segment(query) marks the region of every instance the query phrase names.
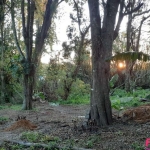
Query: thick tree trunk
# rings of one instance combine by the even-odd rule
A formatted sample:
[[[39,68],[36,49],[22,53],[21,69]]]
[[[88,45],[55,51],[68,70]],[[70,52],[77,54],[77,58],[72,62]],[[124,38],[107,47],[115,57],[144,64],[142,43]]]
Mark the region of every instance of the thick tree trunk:
[[[108,0],[108,1],[105,7],[105,12],[103,22],[103,26],[101,29],[101,20],[99,12],[99,0],[88,0],[90,14],[91,28],[92,49],[92,77],[93,75],[91,98],[91,119],[95,119],[97,123],[97,125],[102,126],[112,124],[112,116],[111,103],[109,97],[109,84],[110,66],[109,62],[106,62],[106,59],[110,57],[112,54],[112,44],[114,39],[113,34],[114,36],[114,30],[115,20],[118,8],[119,2],[118,0]]]

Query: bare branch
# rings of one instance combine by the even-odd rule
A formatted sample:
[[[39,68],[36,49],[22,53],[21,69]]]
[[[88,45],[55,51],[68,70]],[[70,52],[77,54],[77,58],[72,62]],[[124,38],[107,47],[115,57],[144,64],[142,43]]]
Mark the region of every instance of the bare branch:
[[[130,11],[128,11],[125,13],[122,14],[125,15],[131,14],[139,10],[143,5],[143,3],[140,3],[139,5]]]
[[[120,2],[120,8],[118,20],[116,27],[114,31],[114,35],[113,40],[115,40],[118,35],[121,23],[124,16],[123,14],[124,2],[123,0]]]
[[[60,0],[62,1],[58,2],[57,6],[64,1],[65,0]]]
[[[138,34],[136,45],[136,49],[134,50],[138,51],[139,47],[139,45],[141,33],[142,26],[145,20],[147,20],[150,16],[150,15],[146,17],[143,17],[140,23]]]
[[[82,36],[82,34],[83,34],[81,30],[81,21],[79,15],[79,10],[78,5],[75,0],[73,0],[76,8],[77,9],[77,13],[78,23],[79,30]]]
[[[23,58],[24,60],[25,58],[25,57],[22,51],[21,52],[21,48],[19,44],[19,41],[18,41],[16,29],[14,15],[14,4],[13,0],[11,0],[11,12],[12,26],[13,32],[16,45],[18,50],[20,54]]]
[[[137,16],[139,16],[150,12],[150,8],[149,10],[147,10],[137,14],[134,14],[133,17],[134,18]]]

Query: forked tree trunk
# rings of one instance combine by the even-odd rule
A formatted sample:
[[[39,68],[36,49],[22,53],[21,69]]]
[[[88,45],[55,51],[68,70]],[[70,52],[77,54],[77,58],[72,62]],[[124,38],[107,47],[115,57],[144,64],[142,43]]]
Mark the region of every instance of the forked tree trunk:
[[[101,20],[99,12],[99,0],[88,0],[90,15],[91,29],[92,49],[92,77],[93,75],[91,98],[91,119],[95,119],[96,121],[99,126],[103,126],[108,125],[112,123],[112,116],[111,103],[109,97],[109,82],[110,66],[109,62],[106,62],[106,59],[110,57],[112,54],[112,45],[114,38],[114,30],[115,20],[118,8],[119,2],[118,0],[108,0],[107,4],[105,7],[105,12],[103,22],[103,26],[101,29]]]
[[[52,0],[48,0],[46,6],[46,8],[44,16],[43,24],[37,29],[36,34],[35,47],[33,50],[33,34],[34,18],[34,14],[36,6],[35,5],[35,1],[33,0],[29,0],[27,1],[23,0],[19,1],[21,2],[22,25],[23,33],[25,48],[25,53],[23,52],[19,43],[19,40],[17,36],[17,32],[15,22],[15,17],[14,6],[15,4],[13,0],[11,0],[11,11],[12,23],[12,27],[14,35],[15,42],[17,47],[18,51],[22,58],[22,64],[24,71],[24,75],[23,73],[24,79],[24,96],[23,109],[27,110],[32,109],[32,98],[34,82],[36,70],[37,65],[38,66],[43,50],[43,48],[44,42],[47,36],[49,28],[51,27],[51,23],[53,15],[56,10],[57,6],[63,1],[56,0],[54,1]]]

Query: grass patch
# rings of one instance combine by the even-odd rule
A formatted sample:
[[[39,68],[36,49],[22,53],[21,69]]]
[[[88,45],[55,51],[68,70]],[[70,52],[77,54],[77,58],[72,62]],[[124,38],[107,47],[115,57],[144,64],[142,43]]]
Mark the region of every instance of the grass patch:
[[[8,121],[9,119],[10,118],[4,117],[0,117],[0,121]]]
[[[25,140],[29,142],[38,143],[42,142],[43,143],[56,142],[60,141],[59,137],[47,135],[44,135],[37,132],[33,132],[29,131],[27,132],[23,132],[21,138],[23,140]]]
[[[12,105],[14,104],[7,103],[3,105],[0,105],[0,110],[3,109],[8,109],[17,110],[21,110],[22,109],[22,105],[20,104]]]
[[[13,105],[9,108],[11,109],[16,110],[21,110],[22,109],[22,105],[20,104],[18,105]]]
[[[65,101],[66,100],[63,100],[57,101],[61,104],[90,104],[90,100],[88,99],[90,99],[88,94],[86,95],[82,95],[70,96],[69,99]]]

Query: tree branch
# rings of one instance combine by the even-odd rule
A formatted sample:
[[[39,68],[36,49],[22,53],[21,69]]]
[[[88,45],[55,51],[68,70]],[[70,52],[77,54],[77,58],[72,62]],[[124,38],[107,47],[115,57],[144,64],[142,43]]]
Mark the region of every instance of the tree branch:
[[[117,38],[119,31],[122,20],[124,16],[123,13],[124,4],[124,0],[120,2],[120,8],[118,20],[115,30],[114,29],[114,33],[113,40],[115,40]]]
[[[65,0],[60,0],[62,1],[58,2],[57,6],[64,1]]]
[[[20,48],[19,42],[17,36],[16,28],[15,24],[14,13],[14,4],[13,0],[11,0],[11,12],[12,26],[13,32],[15,41],[18,51],[24,60],[25,58],[25,57],[22,51],[21,50],[21,46]]]
[[[139,5],[130,11],[128,11],[125,13],[122,14],[125,15],[131,14],[139,10],[143,5],[143,3],[140,3]]]
[[[57,7],[58,1],[59,0],[51,1],[53,0],[48,0],[47,5],[46,3],[46,8],[43,22],[42,27],[41,29],[38,29],[37,35],[36,37],[35,50],[33,58],[34,60],[32,61],[37,63],[38,62],[40,57],[41,57],[43,45],[44,45],[44,41],[47,36],[49,28],[50,28],[53,15]]]
[[[150,8],[149,10],[147,10],[137,14],[134,14],[133,17],[134,18],[137,16],[139,16],[150,12]]]
[[[79,15],[79,10],[78,5],[75,0],[73,0],[76,8],[77,9],[77,13],[78,25],[81,36],[83,34],[81,30],[81,21]]]
[[[150,15],[146,17],[143,17],[143,18],[140,23],[138,34],[136,45],[136,49],[134,50],[138,51],[139,47],[139,45],[141,33],[142,26],[145,20],[147,20],[150,16]]]

